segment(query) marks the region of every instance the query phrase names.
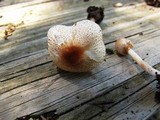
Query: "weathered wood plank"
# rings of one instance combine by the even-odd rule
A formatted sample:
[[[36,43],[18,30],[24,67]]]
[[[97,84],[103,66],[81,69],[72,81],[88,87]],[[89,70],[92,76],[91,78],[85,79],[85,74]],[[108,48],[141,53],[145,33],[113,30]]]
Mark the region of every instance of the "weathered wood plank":
[[[7,63],[7,61],[3,63],[1,63],[0,73],[1,77],[21,71],[30,67],[36,66],[38,63],[40,64],[46,62],[51,61],[48,55],[48,53],[46,49],[41,51],[40,51],[34,54],[36,54],[35,56],[31,56],[27,58],[25,57],[21,59],[15,61],[11,61]],[[142,33],[144,34],[139,36],[139,32],[137,35],[138,36],[134,35],[135,37],[130,37],[130,38],[135,45],[135,47],[139,47],[138,46],[136,43],[144,42],[144,40],[152,40],[149,38],[156,37],[156,35],[159,35],[159,30],[155,31],[154,32],[154,28],[153,30],[145,31]],[[108,48],[114,49],[114,45],[112,44],[105,46]],[[25,68],[24,61],[26,65],[26,66]],[[35,61],[30,61],[33,59]],[[40,62],[36,62],[36,61],[40,61]],[[29,46],[25,47],[28,48],[28,47]],[[150,54],[149,51],[148,54]],[[141,57],[144,58],[144,56]],[[46,61],[43,61],[44,60]],[[19,65],[20,64],[22,65]],[[2,79],[1,80],[2,82]]]
[[[39,65],[39,66],[45,63],[51,62],[51,60],[48,54],[48,51],[47,50],[44,50],[40,51],[36,52],[38,53],[32,54],[29,56],[23,57],[25,58],[18,59],[14,61],[6,63],[2,65],[1,64],[0,70],[0,74],[1,78],[0,80],[1,82],[6,80],[7,79],[14,77],[16,73],[20,73],[20,71],[22,72],[23,70],[23,72],[28,69],[35,67]]]
[[[74,11],[75,12],[81,9],[78,8],[80,8],[82,9],[82,6],[89,6],[90,2],[85,3],[83,2],[79,3],[81,4],[77,6],[76,4],[69,4],[69,2],[59,1],[47,1],[42,4],[33,4],[28,2],[21,5],[17,5],[9,7],[5,7],[1,9],[3,10],[0,12],[1,16],[3,16],[1,20],[0,18],[0,25],[3,25],[11,22],[17,24],[22,22],[23,20],[25,24],[28,24],[32,22],[39,21],[40,21],[45,18],[46,19],[50,16],[59,13],[57,14],[63,13],[62,9],[67,10],[66,9],[70,8],[70,10],[68,12],[66,11],[65,12],[70,13]],[[104,1],[98,3],[96,0],[94,0],[93,2],[92,0],[92,5],[103,5]],[[12,14],[16,14],[18,16],[10,16],[10,15]],[[12,20],[8,18],[9,15],[12,19]],[[83,8],[83,10],[87,11],[86,10],[86,8]],[[28,17],[32,18],[34,19],[28,19]],[[12,13],[8,11],[11,10],[12,10]],[[42,9],[45,8],[47,9]],[[77,9],[72,9],[75,8]],[[29,7],[28,5],[29,3]],[[66,7],[67,5],[67,8]]]
[[[7,61],[13,59],[19,58],[21,55],[22,57],[25,56],[27,54],[38,51],[39,50],[45,49],[47,45],[47,39],[46,37],[44,38],[38,39],[30,42],[26,42],[22,44],[21,45],[6,49],[2,51],[0,51],[0,62],[1,62],[3,63],[5,59]]]
[[[2,47],[3,49],[5,47],[5,48],[9,48],[12,47],[14,45],[15,46],[15,42],[17,44],[19,43],[20,44],[21,42],[18,42],[19,41],[19,38],[17,38],[18,39],[18,41],[15,41],[16,40],[12,41],[13,42],[13,44],[7,44],[6,46],[4,43]],[[9,59],[14,57],[18,57],[16,55],[23,55],[25,52],[23,54],[16,53],[16,55],[15,56],[13,52],[10,53],[10,54],[13,54],[14,56],[10,56],[10,58],[6,57],[6,55],[9,56],[9,54],[8,53],[6,54],[4,53],[4,50],[3,53],[4,53],[3,55],[1,56],[1,59],[4,59],[4,57]],[[35,33],[33,33],[33,36],[31,37],[29,36],[29,38],[24,36],[25,39],[26,39],[26,41],[29,41],[32,40],[36,36],[34,35]],[[38,35],[39,37],[42,37],[42,34],[40,33],[40,36],[39,36],[39,34]],[[33,52],[33,51],[26,51],[28,53],[28,52]],[[14,47],[13,50],[12,49],[10,51],[13,51],[14,50]],[[31,46],[35,48],[35,46]],[[38,46],[41,46],[41,45],[38,45]],[[35,50],[37,50],[36,48]],[[14,51],[15,53],[16,51]],[[5,56],[4,55],[5,54]],[[111,28],[112,29],[112,28]],[[122,29],[121,30],[122,30]],[[46,30],[47,31],[47,30]],[[43,33],[43,32],[42,33]],[[45,34],[46,34],[46,33]],[[108,33],[107,33],[108,34]],[[105,35],[105,34],[104,34]],[[15,39],[15,38],[14,38]],[[23,39],[22,40],[23,40]],[[25,42],[25,41],[24,41]],[[5,46],[4,45],[5,45]],[[22,45],[23,46],[23,45]],[[44,46],[45,47],[45,46]],[[25,50],[24,50],[25,51]]]
[[[21,50],[25,48],[22,48],[19,46],[23,46],[24,47],[24,44],[22,44],[17,47],[16,48],[15,46],[16,50],[15,52],[14,47],[8,48],[9,46],[8,45],[6,46],[8,49],[8,52],[7,50],[7,49],[6,49],[0,52],[2,53],[1,59],[3,60],[5,56],[6,60],[12,58],[17,57],[19,56],[15,56],[17,55],[22,56],[21,55],[23,56],[23,54],[33,52],[38,49],[46,48],[47,43],[46,45],[46,43],[47,37],[45,41],[41,41],[43,42],[41,43],[45,45],[36,45],[38,46],[42,46],[40,47],[35,47],[35,45],[33,44],[35,42],[33,40],[33,43],[31,42],[28,43],[28,45],[31,44],[33,45],[31,45],[30,45],[31,49],[31,51],[30,51],[27,49],[26,51],[24,50],[23,53],[20,54],[16,52],[20,49],[21,49]],[[114,40],[112,36],[111,38],[113,39],[108,38],[107,41],[107,43],[109,39],[110,41],[109,42]],[[105,35],[104,33],[104,37],[107,37],[109,35]],[[9,54],[14,54],[11,56],[9,56]],[[114,35],[115,38],[116,34],[116,32]],[[130,33],[131,35],[131,30],[128,34]],[[17,43],[17,41],[13,42],[16,43]],[[41,40],[37,40],[37,42],[39,41]],[[9,50],[11,52],[8,53]],[[40,44],[40,43],[41,42],[37,43]],[[152,25],[151,27],[153,27]],[[109,34],[108,32],[107,34]],[[26,42],[25,44],[27,44]],[[15,53],[16,55],[14,55]]]
[[[159,115],[160,111],[160,106],[157,110],[152,112],[152,114],[150,114],[147,116],[146,117],[144,120],[146,119],[149,120],[156,120],[160,119],[160,113]]]
[[[47,31],[49,28],[50,27],[55,24],[61,23],[62,24],[72,24],[79,20],[86,19],[87,13],[86,14],[86,9],[87,7],[81,10],[77,10],[77,11],[72,10],[66,13],[65,12],[60,14],[59,16],[52,14],[51,17],[48,15],[48,18],[44,20],[41,20],[42,18],[40,20],[42,21],[38,21],[36,24],[38,24],[38,28],[36,27],[37,25],[34,25],[30,24],[27,26],[27,30],[30,26],[31,27],[30,29],[26,31],[26,30],[24,31],[24,30],[21,26],[19,30],[17,29],[16,28],[15,35],[12,35],[14,36],[21,36],[21,39],[25,34],[25,38],[27,35],[33,35],[35,38],[35,34],[39,32],[40,34],[40,32],[44,34],[45,35],[47,34],[43,31]],[[123,15],[125,13],[131,14],[134,12],[132,11],[139,12],[135,10],[134,11],[133,6],[128,6],[130,7],[125,7],[125,9],[123,8],[122,10],[122,8],[117,10],[117,12],[121,12],[118,14],[122,14]],[[107,19],[115,17],[117,17],[117,15],[114,10],[116,9],[109,10],[111,9],[107,9],[105,10],[105,14],[107,17]],[[8,41],[4,41],[5,43],[10,41],[10,39],[13,43],[15,40],[15,39],[19,39],[17,37],[13,37],[11,36],[9,40]],[[26,32],[23,35],[22,32]],[[73,23],[71,20],[72,18],[73,20]],[[73,19],[73,15],[75,18]],[[0,41],[1,43],[3,40]],[[108,13],[110,15],[107,15]],[[17,33],[22,33],[20,34]],[[127,8],[127,12],[126,10]],[[14,41],[13,40],[14,38]]]
[[[54,92],[51,92],[51,93],[46,94],[46,93],[43,96],[40,96],[40,99],[34,99],[32,98],[33,100],[32,101],[28,101],[27,98],[23,99],[24,100],[29,102],[24,102],[22,106],[22,103],[20,104],[20,103],[18,103],[19,105],[18,106],[16,105],[16,108],[15,107],[10,108],[11,107],[10,105],[15,105],[17,102],[21,102],[17,100],[13,102],[14,99],[12,98],[11,101],[8,104],[6,104],[6,106],[4,104],[2,104],[1,108],[2,107],[1,113],[3,113],[3,116],[6,108],[7,109],[9,107],[10,109],[9,110],[7,110],[7,114],[11,113],[9,111],[12,111],[14,109],[14,111],[17,111],[18,112],[18,114],[24,115],[24,110],[22,110],[22,108],[21,107],[24,105],[28,107],[25,109],[25,113],[27,112],[27,113],[33,112],[33,111],[38,110],[39,108],[33,108],[33,109],[31,109],[29,108],[30,104],[31,106],[34,106],[36,101],[38,102],[41,98],[42,97],[42,99],[41,102],[39,104],[41,104],[43,106],[45,105],[45,106],[47,106],[51,104],[52,107],[55,104],[56,106],[53,107],[56,108],[58,107],[58,112],[63,112],[67,107],[74,107],[72,105],[70,105],[72,100],[75,106],[75,104],[80,104],[83,101],[83,102],[86,101],[86,99],[91,99],[92,97],[104,92],[104,91],[102,91],[106,89],[107,85],[109,88],[112,86],[113,87],[115,85],[115,86],[123,81],[127,80],[130,75],[133,76],[137,74],[136,72],[138,72],[138,71],[135,71],[133,69],[135,69],[135,68],[133,68],[134,65],[133,64],[131,68],[128,68],[129,63],[127,64],[123,62],[123,64],[121,64],[120,66],[118,65],[118,66],[109,67],[109,69],[108,70],[104,70],[99,73],[96,74],[96,75],[93,76],[96,77],[96,80],[93,81],[93,80],[90,80],[94,78],[90,78],[90,75],[89,76],[88,75],[86,77],[80,75],[79,78],[77,78],[75,76],[77,76],[77,74],[71,77],[68,76],[68,77],[63,76],[63,79],[61,78],[63,81],[64,82],[64,80],[71,80],[71,79],[74,79],[76,82],[79,82],[75,84],[72,80],[73,83],[68,86],[62,88],[62,86],[58,86],[61,87],[61,90],[60,90],[61,92],[59,92],[54,90]],[[73,99],[75,97],[78,95],[78,96],[83,96],[82,99],[80,101],[77,100],[76,101]],[[53,101],[54,99],[56,99],[60,97],[61,99],[57,100],[58,103],[57,105]],[[72,90],[76,90],[74,91],[73,98],[70,96],[71,94],[69,95],[69,93],[68,92],[71,92],[72,91],[72,93],[73,93],[73,91]],[[50,98],[49,96],[56,96],[57,93],[60,93],[60,96],[58,95],[57,97]],[[67,98],[64,99],[61,98],[64,94]],[[21,96],[22,96],[21,100],[23,98],[23,94],[27,95],[23,92],[23,93],[21,93]],[[22,113],[20,113],[18,112],[20,108],[22,112],[23,111]],[[77,85],[82,85],[77,89]],[[106,81],[106,79],[111,79],[109,81]],[[76,95],[76,91],[78,92],[79,94]],[[20,107],[18,110],[18,111],[17,111],[17,107]],[[80,91],[83,90],[83,92],[79,93]],[[47,99],[47,101],[46,100],[43,100],[45,98]],[[5,100],[5,103],[7,103],[6,101],[6,99],[4,99]],[[124,71],[128,69],[129,71]],[[64,91],[68,93],[63,93]],[[71,100],[68,101],[67,98]],[[32,95],[35,97],[35,94]],[[103,66],[107,66],[103,64]],[[115,71],[115,67],[116,67],[116,71]],[[42,103],[42,101],[44,101],[44,103]],[[55,86],[56,84],[52,85]],[[84,89],[85,86],[86,86],[86,88]],[[122,69],[122,66],[123,66],[123,69]],[[126,69],[125,69],[125,66],[126,66]],[[26,92],[29,92],[29,91],[26,91]],[[1,101],[1,103],[4,103]],[[67,103],[67,101],[70,103]],[[42,109],[43,107],[39,109]],[[104,76],[102,77],[102,75]],[[124,75],[126,75],[125,77]],[[86,82],[84,83],[84,81]],[[97,84],[96,86],[95,84]],[[75,101],[76,103],[74,103]],[[27,103],[28,105],[26,105]],[[68,83],[69,81],[68,82],[66,81]],[[74,83],[74,86],[73,83]],[[21,97],[18,95],[18,96]]]
[[[141,91],[134,94],[128,97],[126,100],[122,101],[116,105],[112,108],[103,113],[101,113],[101,116],[98,116],[92,119],[93,120],[97,120],[99,119],[104,120],[108,119],[109,120],[118,120],[129,119],[133,119],[137,120],[145,118],[145,116],[146,116],[156,110],[159,106],[155,101],[154,99],[155,87],[156,83],[154,81],[154,83],[148,86],[147,86],[141,90]]]
[[[43,63],[41,60],[42,63],[39,63],[39,64],[35,70],[32,67],[25,71],[26,68],[24,70],[22,69],[24,68],[20,67],[21,69],[20,73],[19,71],[17,76],[17,71],[16,73],[15,70],[18,71],[17,66],[15,69],[15,66],[12,66],[13,69],[13,72],[12,71],[11,67],[7,69],[11,69],[10,71],[12,74],[7,72],[6,66],[2,68],[5,68],[0,70],[2,70],[1,75],[2,76],[0,80],[1,80],[2,84],[0,86],[1,86],[1,90],[2,94],[3,92],[13,88],[22,85],[20,84],[25,84],[32,81],[32,82],[37,79],[39,79],[45,77],[47,77],[43,75],[46,74],[48,76],[52,75],[52,73],[57,73],[57,70],[51,66],[53,65],[53,64],[50,59],[47,53],[45,51],[46,56],[42,56],[47,63]],[[157,47],[155,50],[155,46],[160,44],[158,40],[155,39],[155,42],[149,41],[146,38],[146,41],[142,42],[138,44],[137,43],[138,51],[136,50],[139,54],[139,51],[143,50],[144,51],[141,56],[146,59],[156,55],[159,53],[160,49]],[[44,69],[43,67],[46,67],[47,69],[46,71],[50,71],[49,68],[50,69],[54,70],[50,73],[49,74],[45,73]],[[34,74],[38,74],[40,70],[43,74],[39,75],[38,78],[31,72],[35,71],[36,73]],[[24,78],[24,76],[28,76],[24,82],[20,80]],[[145,44],[149,44],[149,48],[143,47]],[[30,65],[29,66],[33,66],[35,64],[29,62]],[[20,66],[22,66],[25,67],[23,64]],[[8,77],[4,77],[7,75],[8,75]],[[30,78],[29,76],[34,76]],[[15,81],[19,81],[19,85],[18,82]],[[149,53],[148,54],[148,55],[145,54]],[[48,61],[45,60],[50,60]],[[29,81],[26,80],[28,79]],[[15,83],[17,84],[13,84],[14,83]],[[37,59],[39,59],[38,57]],[[36,61],[35,63],[37,63]],[[28,64],[27,66],[28,68]],[[107,62],[106,63],[107,65]]]
[[[132,9],[132,14],[134,10],[133,8],[134,8],[134,6],[127,6],[127,7],[124,7],[120,9],[116,9],[116,12],[121,12],[121,11],[125,11],[126,14],[126,10],[127,12],[127,13],[130,7]],[[115,12],[115,9],[109,10],[109,9],[106,9],[107,13],[110,13],[110,12],[112,13]],[[83,11],[80,11],[78,10],[78,12],[80,12],[81,13],[82,12],[82,13],[86,13],[86,11],[84,10],[84,8],[83,8]],[[72,10],[72,12],[70,11],[69,12],[71,12],[71,13],[69,13],[69,14],[75,13],[75,11]],[[48,22],[50,23],[51,22],[55,21],[52,19],[49,21]],[[53,18],[54,14],[51,15]],[[48,19],[50,19],[50,16],[48,15],[49,18]],[[141,6],[141,4],[137,6]],[[64,13],[63,13],[63,16],[64,16]],[[109,15],[112,16],[112,14]],[[50,12],[51,14],[52,12]],[[77,15],[76,13],[75,15]],[[40,22],[39,20],[38,22]],[[124,15],[124,12],[123,12]],[[42,21],[41,19],[43,18],[40,19]],[[109,12],[108,11],[109,10]],[[65,19],[65,17],[64,18]],[[46,20],[45,21],[46,22]],[[136,11],[135,12],[136,12]],[[138,11],[137,11],[138,12]],[[67,12],[68,13],[68,12]],[[66,14],[66,13],[65,13]],[[120,14],[120,13],[119,14]],[[129,14],[129,13],[128,13]],[[68,14],[67,14],[68,15]],[[61,15],[62,16],[62,15]],[[85,15],[86,16],[86,15]],[[57,18],[57,17],[56,18]],[[54,18],[55,19],[55,18]],[[62,19],[61,19],[62,20]],[[29,25],[30,25],[30,24]]]
[[[79,106],[73,110],[61,116],[60,117],[58,120],[74,120],[75,118],[78,120],[92,120],[90,119],[97,120],[105,120],[116,114],[117,112],[122,110],[122,109],[127,107],[125,106],[132,105],[137,99],[141,99],[148,94],[143,88],[154,81],[154,78],[149,76],[149,75],[142,73],[144,74],[138,75],[129,80],[113,90],[112,90],[109,92],[107,92],[101,96],[90,101],[83,105]],[[155,87],[155,82],[152,86],[153,90]],[[151,110],[150,113],[152,112],[153,108],[149,109]],[[150,98],[148,99],[153,99],[154,101],[154,98]],[[139,94],[139,98],[138,96],[137,94]],[[137,115],[136,113],[135,111],[135,115]],[[155,93],[151,94],[154,95],[154,94]]]
[[[0,0],[1,5],[0,3],[0,7],[2,7],[2,10],[9,9],[7,8],[11,9],[12,8],[13,9],[21,7],[28,6],[35,4],[38,4],[44,2],[51,1],[49,0],[44,0],[32,1],[31,3],[31,0],[16,0],[12,1],[8,0],[2,0],[1,2]]]
[[[57,24],[59,23],[68,25],[73,23],[86,17],[85,7],[78,7],[76,11],[70,9],[68,10],[64,10],[63,14],[58,13],[55,15],[52,13],[47,16],[42,14],[34,21],[30,21],[25,25],[20,27],[15,31],[15,35],[11,36],[8,41],[0,40],[1,45],[0,46],[1,51],[0,54],[0,95],[0,118],[9,120],[21,116],[28,114],[45,112],[56,109],[56,114],[63,114],[77,106],[82,104],[102,94],[111,90],[111,89],[120,90],[118,86],[124,82],[127,82],[131,78],[138,74],[143,72],[143,70],[133,63],[130,57],[120,58],[114,54],[110,56],[106,56],[106,60],[100,66],[100,67],[92,71],[92,73],[80,74],[74,74],[62,71],[58,71],[51,61],[47,51],[47,42],[46,33],[49,27],[53,24]],[[160,44],[159,37],[160,29],[150,22],[151,20],[160,18],[159,10],[151,11],[147,8],[149,10],[144,9],[144,6],[140,5],[128,6],[120,8],[109,8],[105,10],[106,17],[102,26],[104,33],[104,41],[107,47],[114,50],[114,39],[121,36],[130,38],[135,45],[135,51],[153,66],[160,63],[160,48],[158,47]],[[141,85],[133,90],[126,92],[130,95],[139,89],[143,88],[149,81],[154,79],[152,76],[144,79]],[[147,86],[144,91],[140,90],[136,95],[141,99],[141,92],[145,96],[148,91],[156,85],[151,83],[151,85]],[[101,108],[94,106],[97,111],[92,111],[94,115],[96,115],[102,112],[105,120],[106,113]],[[23,5],[18,8],[18,10],[29,10],[30,6],[21,8]],[[117,108],[113,106],[113,110],[111,114],[116,116],[115,112]],[[132,97],[128,106],[133,102],[136,97]],[[76,18],[71,17],[76,14],[81,14],[79,13],[84,12],[83,14],[75,16]],[[33,5],[31,8],[35,6],[38,8],[43,5]],[[44,4],[45,5],[53,5],[49,2]],[[153,106],[154,104],[153,100],[149,99]],[[87,116],[84,115],[78,119],[82,119]],[[120,103],[120,99],[117,99],[116,103]],[[64,115],[61,119],[65,116],[73,113],[69,112],[68,114]],[[153,92],[149,95],[153,98]],[[130,106],[130,110],[136,108]],[[88,119],[93,118],[92,114]],[[76,116],[71,116],[72,120]],[[2,9],[6,12],[9,12],[5,9]],[[123,94],[121,98],[126,97]],[[123,102],[127,101],[129,99],[125,99]],[[44,21],[40,21],[42,17]],[[120,111],[118,115],[122,115]],[[89,3],[85,5],[87,7]],[[72,12],[69,14],[66,12]],[[49,15],[52,15],[51,19]],[[143,31],[143,34],[139,33]],[[33,15],[35,18],[36,14]],[[138,104],[142,104],[137,102],[136,102]],[[144,45],[148,44],[148,46]]]
[[[160,105],[156,102],[154,98],[156,89],[155,86],[157,85],[155,84],[154,83],[152,87],[153,88],[148,90],[148,93],[147,92],[144,98],[140,97],[136,97],[135,100],[135,102],[132,102],[131,105],[130,105],[126,107],[125,106],[123,110],[121,106],[121,110],[109,118],[109,119],[113,119],[117,120],[116,119],[120,120],[125,119],[133,119],[137,120],[141,119],[145,119],[147,116],[152,114],[152,112],[156,111],[157,108],[160,107]],[[122,106],[126,104],[127,102],[124,101],[124,104],[119,105]],[[146,88],[146,87],[141,90],[143,92],[144,92]],[[133,99],[131,98],[129,98],[129,101]],[[152,94],[147,94],[149,93],[150,93],[151,91],[152,93]],[[145,94],[142,94],[144,93],[140,94],[141,96]],[[121,115],[124,114],[125,114],[125,116]],[[153,89],[154,91],[152,92],[152,90]],[[149,79],[146,77],[145,77],[145,78]],[[117,107],[118,109],[118,106]]]

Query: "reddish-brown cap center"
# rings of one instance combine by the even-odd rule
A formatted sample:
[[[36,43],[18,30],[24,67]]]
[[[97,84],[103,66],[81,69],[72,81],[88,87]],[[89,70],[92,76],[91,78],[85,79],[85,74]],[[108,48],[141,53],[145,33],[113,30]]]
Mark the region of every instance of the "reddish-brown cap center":
[[[84,52],[84,49],[82,47],[76,46],[65,46],[67,47],[63,47],[61,50],[61,58],[63,61],[64,62],[66,63],[64,64],[72,65],[76,65],[81,62]]]

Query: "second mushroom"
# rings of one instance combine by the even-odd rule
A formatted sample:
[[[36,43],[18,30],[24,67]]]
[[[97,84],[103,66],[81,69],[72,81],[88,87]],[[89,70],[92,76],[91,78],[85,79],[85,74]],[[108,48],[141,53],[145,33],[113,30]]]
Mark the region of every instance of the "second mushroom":
[[[123,38],[119,39],[118,39],[115,44],[115,46],[117,53],[121,55],[125,55],[129,54],[136,62],[140,67],[150,74],[157,77],[157,79],[159,79],[160,73],[160,71],[155,69],[146,62],[140,58],[141,57],[132,50],[133,45],[131,41],[127,39]]]

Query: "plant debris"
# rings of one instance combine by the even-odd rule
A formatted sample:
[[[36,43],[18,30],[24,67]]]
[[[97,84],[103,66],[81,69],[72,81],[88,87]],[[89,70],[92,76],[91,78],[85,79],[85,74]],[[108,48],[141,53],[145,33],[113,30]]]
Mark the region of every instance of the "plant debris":
[[[110,55],[114,54],[114,51],[111,49],[106,48],[106,52],[109,56]]]
[[[148,6],[149,5],[155,7],[160,7],[160,0],[145,0]]]
[[[102,7],[91,6],[87,8],[87,12],[88,14],[87,19],[89,20],[94,19],[97,24],[100,24],[102,21],[104,17],[104,8]]]
[[[16,26],[15,25],[10,23],[11,24],[8,24],[4,32],[5,34],[5,38],[4,36],[5,40],[7,40],[9,36],[11,36],[14,31],[16,30]]]
[[[143,32],[140,32],[139,35],[143,35]]]
[[[18,118],[15,120],[57,120],[59,117],[59,115],[55,114],[56,110],[54,110],[40,115],[29,115]]]
[[[122,3],[118,2],[119,3],[115,3],[114,6],[115,7],[122,7],[124,5]]]
[[[13,35],[13,33],[16,29],[17,27],[24,24],[23,21],[22,22],[16,25],[12,23],[8,23],[7,25],[3,25],[1,29],[2,29],[0,33],[0,37],[5,38],[3,39],[8,40],[8,37]]]
[[[136,5],[133,3],[128,4],[131,6]]]
[[[84,0],[84,2],[88,2],[90,0]]]

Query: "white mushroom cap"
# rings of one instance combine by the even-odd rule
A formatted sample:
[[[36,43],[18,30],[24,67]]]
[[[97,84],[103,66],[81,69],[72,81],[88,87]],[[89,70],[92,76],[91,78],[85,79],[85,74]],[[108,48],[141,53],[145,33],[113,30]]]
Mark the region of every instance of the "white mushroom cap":
[[[49,53],[52,58],[54,63],[60,68],[67,71],[76,72],[86,72],[91,70],[96,67],[99,63],[103,61],[105,54],[105,47],[103,41],[101,28],[95,23],[89,20],[85,20],[78,22],[72,26],[56,25],[49,29],[48,34],[48,47]]]

